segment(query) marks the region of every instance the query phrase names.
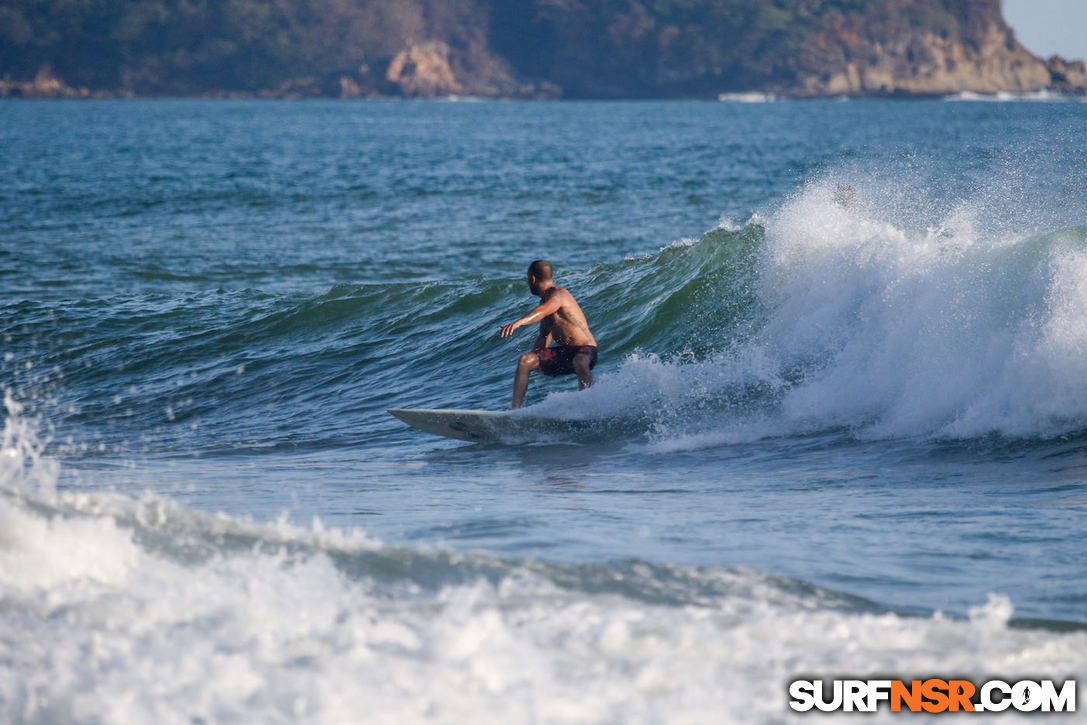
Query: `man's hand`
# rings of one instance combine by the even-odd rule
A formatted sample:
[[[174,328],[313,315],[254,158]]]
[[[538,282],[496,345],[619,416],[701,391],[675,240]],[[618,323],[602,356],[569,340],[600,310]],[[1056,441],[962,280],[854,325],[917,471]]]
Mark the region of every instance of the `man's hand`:
[[[500,332],[500,338],[507,338],[511,336],[517,327],[519,327],[519,321],[515,321],[517,322],[510,323],[501,327]]]

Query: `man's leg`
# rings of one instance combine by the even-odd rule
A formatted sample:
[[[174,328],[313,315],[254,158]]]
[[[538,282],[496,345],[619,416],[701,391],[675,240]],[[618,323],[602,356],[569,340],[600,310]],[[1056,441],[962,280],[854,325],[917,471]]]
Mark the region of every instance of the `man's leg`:
[[[515,376],[513,393],[512,408],[517,408],[521,407],[529,382],[529,377],[531,372],[539,368],[540,364],[539,358],[536,353],[524,353],[520,357]]]
[[[579,391],[592,386],[594,381],[591,371],[591,358],[589,354],[585,353],[579,353],[573,357],[573,365],[578,378]]]

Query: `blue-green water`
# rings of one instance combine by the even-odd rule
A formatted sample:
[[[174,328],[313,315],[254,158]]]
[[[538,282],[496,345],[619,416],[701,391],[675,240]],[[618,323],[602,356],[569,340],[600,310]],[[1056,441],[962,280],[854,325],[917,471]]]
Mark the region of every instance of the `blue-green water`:
[[[0,712],[15,722],[416,722],[780,722],[788,718],[783,684],[797,673],[1087,676],[1087,103],[1066,102],[502,103],[101,101],[0,104],[0,383],[8,392],[0,504],[0,642]],[[532,307],[523,271],[542,256],[579,300],[601,345],[596,387],[579,394],[573,379],[534,379],[527,398],[537,416],[580,422],[565,433],[480,446],[427,437],[386,415],[386,407],[506,408],[517,356],[532,344],[531,330],[501,341],[497,328]]]

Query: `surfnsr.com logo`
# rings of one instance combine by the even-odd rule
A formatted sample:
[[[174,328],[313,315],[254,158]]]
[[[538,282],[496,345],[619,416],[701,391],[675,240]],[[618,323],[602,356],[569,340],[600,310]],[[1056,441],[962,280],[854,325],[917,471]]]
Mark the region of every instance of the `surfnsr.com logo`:
[[[1011,683],[1000,680],[990,680],[979,685],[967,680],[930,678],[923,680],[906,681],[895,679],[878,680],[838,679],[829,681],[817,680],[795,680],[789,684],[790,707],[795,711],[806,712],[814,709],[825,712],[874,712],[885,704],[893,712],[907,711],[933,713],[960,712],[999,712],[1011,709],[1021,712],[1076,712],[1076,680],[1066,680],[1058,686],[1053,680],[1023,680]]]

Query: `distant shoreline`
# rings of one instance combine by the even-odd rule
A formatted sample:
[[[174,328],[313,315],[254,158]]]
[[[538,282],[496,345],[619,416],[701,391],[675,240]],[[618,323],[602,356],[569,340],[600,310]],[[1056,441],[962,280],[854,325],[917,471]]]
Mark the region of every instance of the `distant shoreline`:
[[[44,0],[5,11],[0,27],[0,98],[147,98],[332,99],[399,98],[547,100],[729,99],[746,100],[817,98],[938,98],[956,94],[1047,93],[1087,97],[1087,65],[1081,60],[1036,56],[1020,43],[1002,15],[1000,0],[948,3],[943,0],[785,0],[758,4],[745,0],[630,0],[624,3],[560,3],[543,0],[372,0],[365,3],[328,3],[320,13],[298,0],[270,4],[250,0],[208,5],[176,2],[121,3],[105,14],[96,5]]]
[[[765,100],[744,100],[736,98],[709,97],[705,96],[528,98],[518,97],[432,96],[372,96],[348,98],[335,96],[284,96],[261,94],[151,95],[97,92],[80,95],[0,95],[0,102],[53,101],[218,101],[365,102],[394,103],[398,102],[455,103],[509,102],[514,103],[634,103],[679,102],[726,103],[740,105],[761,105],[785,102],[848,101],[903,101],[1019,102],[1087,102],[1087,94],[1059,92],[1043,89],[1039,91],[983,93],[971,91],[905,94],[899,93],[841,94],[813,95],[765,94],[772,97]]]

